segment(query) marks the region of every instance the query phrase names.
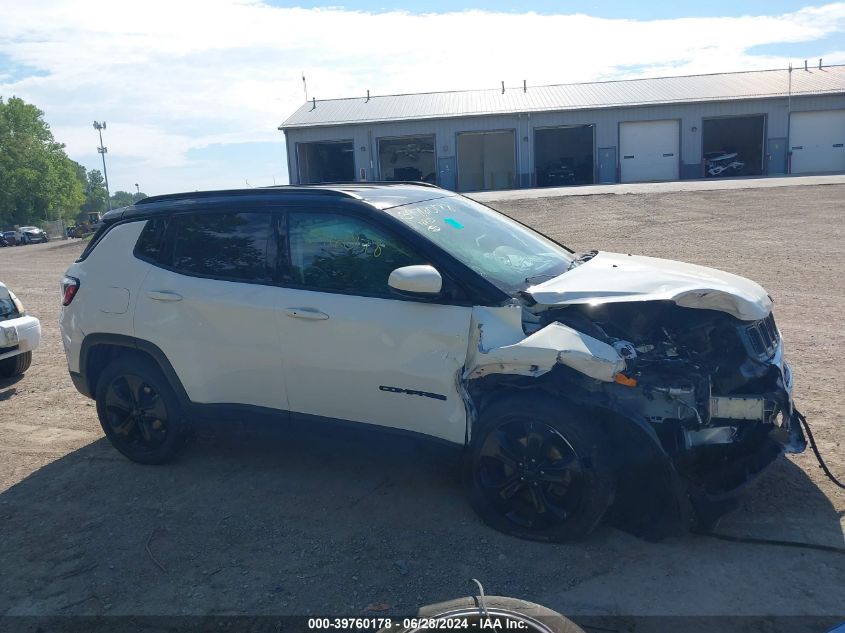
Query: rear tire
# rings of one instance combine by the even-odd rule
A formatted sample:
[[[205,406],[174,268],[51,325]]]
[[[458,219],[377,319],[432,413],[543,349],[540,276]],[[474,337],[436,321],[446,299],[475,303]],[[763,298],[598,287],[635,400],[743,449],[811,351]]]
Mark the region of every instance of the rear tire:
[[[97,413],[105,434],[115,448],[130,460],[145,464],[161,464],[173,459],[184,445],[188,436],[188,426],[184,418],[175,392],[156,363],[147,357],[131,355],[117,358],[104,369],[97,383],[96,394]]]
[[[483,520],[494,529],[524,539],[552,542],[567,542],[584,538],[597,527],[614,499],[615,477],[610,462],[608,442],[597,421],[589,419],[583,411],[563,401],[544,394],[533,393],[509,397],[492,404],[483,411],[471,444],[465,473],[471,505]]]
[[[9,378],[22,374],[30,367],[32,358],[32,352],[28,351],[21,354],[0,360],[0,378]]]

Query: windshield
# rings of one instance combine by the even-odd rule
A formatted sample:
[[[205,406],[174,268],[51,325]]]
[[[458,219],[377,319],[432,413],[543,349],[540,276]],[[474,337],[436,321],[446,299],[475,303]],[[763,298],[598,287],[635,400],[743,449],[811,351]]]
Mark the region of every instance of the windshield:
[[[385,209],[385,211],[428,239],[505,292],[511,295],[529,286],[562,274],[569,268],[574,256],[563,247],[491,209],[466,198],[449,197]]]

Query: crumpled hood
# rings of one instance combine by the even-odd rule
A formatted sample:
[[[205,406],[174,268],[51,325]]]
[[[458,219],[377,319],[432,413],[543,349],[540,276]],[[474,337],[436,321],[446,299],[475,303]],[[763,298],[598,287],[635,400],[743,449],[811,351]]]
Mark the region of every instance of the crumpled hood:
[[[771,312],[772,302],[764,289],[756,283],[745,278],[711,268],[663,259],[606,252],[600,252],[592,258],[560,276],[529,288],[525,291],[540,305],[598,304],[622,302],[669,300],[683,307],[723,311],[742,320],[758,320],[764,318]]]

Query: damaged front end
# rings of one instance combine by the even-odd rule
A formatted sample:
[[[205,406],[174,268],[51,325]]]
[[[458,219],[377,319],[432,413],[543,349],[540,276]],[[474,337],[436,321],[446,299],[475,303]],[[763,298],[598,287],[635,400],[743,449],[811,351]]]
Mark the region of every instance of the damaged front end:
[[[563,290],[522,293],[521,300],[503,308],[477,308],[474,314],[476,339],[463,379],[476,403],[501,388],[543,388],[592,412],[603,423],[612,443],[620,483],[613,515],[620,524],[647,536],[660,536],[673,529],[670,523],[708,527],[716,517],[732,506],[735,493],[783,452],[801,453],[806,445],[792,401],[792,375],[774,318],[765,302],[735,301],[723,286],[710,308],[706,301],[718,293],[682,288],[674,295],[643,296],[592,300],[586,294],[573,301],[550,301],[565,296]],[[663,529],[656,526],[657,518],[666,519]]]

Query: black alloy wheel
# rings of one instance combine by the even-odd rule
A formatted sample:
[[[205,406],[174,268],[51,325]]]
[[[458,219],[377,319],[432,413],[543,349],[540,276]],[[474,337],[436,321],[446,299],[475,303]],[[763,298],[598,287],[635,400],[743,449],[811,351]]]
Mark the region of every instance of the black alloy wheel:
[[[117,441],[125,444],[133,451],[150,452],[160,448],[167,438],[168,430],[168,411],[162,399],[153,387],[140,376],[128,374],[115,377],[107,387],[105,406],[107,421]]]
[[[596,528],[613,501],[616,481],[607,439],[598,420],[563,400],[544,393],[526,392],[501,399],[483,409],[475,426],[467,458],[465,476],[471,505],[483,520],[494,529],[522,538],[543,541],[564,542],[582,539]]]
[[[547,528],[567,520],[576,513],[582,500],[584,485],[582,468],[577,453],[561,433],[551,426],[540,421],[517,419],[503,423],[487,435],[481,447],[479,459],[479,484],[491,503],[510,521],[518,526],[532,529]]]
[[[99,378],[96,391],[97,410],[101,425],[106,435],[115,448],[132,461],[148,464],[163,463],[173,458],[183,446],[188,435],[188,427],[173,389],[157,365],[152,359],[137,354],[116,359],[105,368]]]

